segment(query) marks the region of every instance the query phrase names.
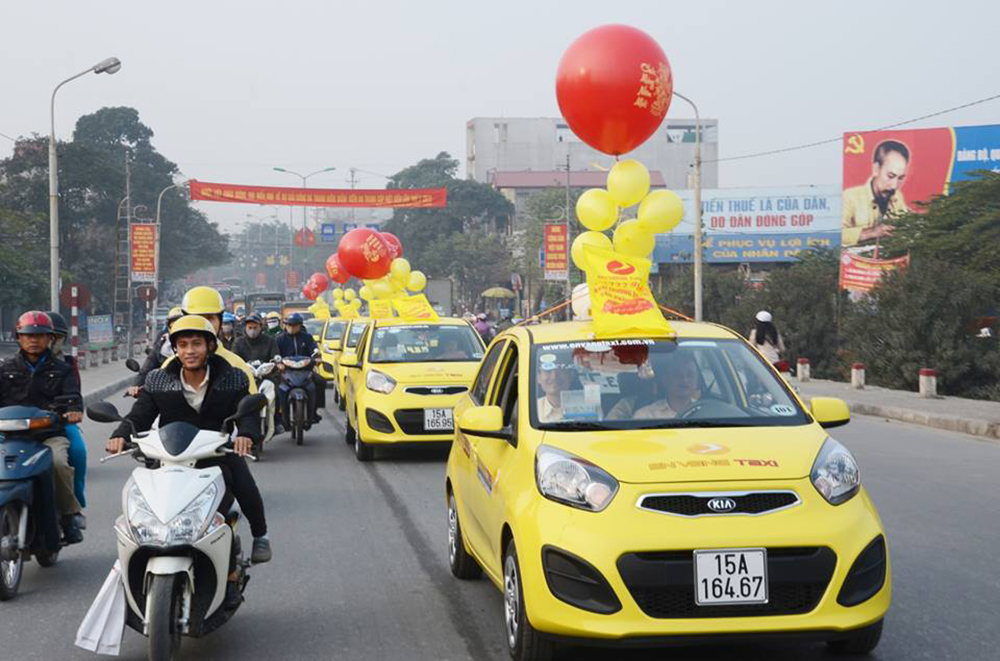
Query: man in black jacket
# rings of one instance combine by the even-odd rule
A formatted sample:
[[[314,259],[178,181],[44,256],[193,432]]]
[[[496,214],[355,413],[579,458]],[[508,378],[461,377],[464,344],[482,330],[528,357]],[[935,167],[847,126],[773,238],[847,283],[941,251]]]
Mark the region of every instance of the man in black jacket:
[[[80,386],[73,368],[53,355],[50,349],[51,335],[54,331],[50,317],[42,311],[28,311],[17,320],[16,331],[20,349],[17,354],[0,363],[0,406],[22,405],[48,409],[55,403],[56,397],[69,396],[77,397],[75,403],[69,405],[65,418],[70,424],[82,421]],[[83,521],[82,509],[74,490],[74,470],[69,462],[69,439],[64,435],[55,434],[43,441],[52,450],[56,505],[61,515],[64,541],[69,544],[81,542],[83,538],[80,528]]]
[[[201,429],[223,431],[223,421],[235,412],[239,402],[250,393],[247,375],[216,354],[217,341],[214,326],[201,316],[190,315],[178,319],[171,328],[170,341],[178,359],[150,373],[130,413],[125,416],[139,432],[149,430],[158,415],[161,426],[178,421],[188,422]],[[260,435],[259,412],[237,419],[237,435],[234,441],[235,454],[225,454],[216,459],[199,462],[199,466],[218,465],[223,471],[228,487],[239,503],[249,523],[254,540],[251,559],[255,563],[266,562],[272,558],[262,498],[244,458]],[[131,429],[127,422],[122,422],[105,446],[108,453],[117,453],[123,450]]]
[[[276,341],[279,353],[283,358],[297,356],[311,357],[318,349],[316,342],[309,332],[303,330],[303,317],[298,313],[292,313],[284,320],[285,330],[277,336]],[[317,424],[322,420],[317,411],[326,407],[325,396],[326,381],[313,371],[312,378],[313,392],[310,393],[309,403],[311,408],[310,415],[310,424]],[[291,428],[287,405],[288,393],[279,388],[278,396],[279,402],[279,410],[282,411],[286,427]],[[283,370],[283,365],[278,367]]]
[[[274,337],[263,331],[263,321],[260,315],[254,311],[245,320],[244,334],[237,338],[232,350],[247,363],[257,360],[264,362],[270,361],[279,354],[278,348]]]

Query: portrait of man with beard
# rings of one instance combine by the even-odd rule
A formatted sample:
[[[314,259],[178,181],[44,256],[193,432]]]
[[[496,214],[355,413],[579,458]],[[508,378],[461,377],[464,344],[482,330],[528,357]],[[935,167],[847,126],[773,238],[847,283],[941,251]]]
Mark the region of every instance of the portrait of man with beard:
[[[870,242],[891,233],[890,219],[909,212],[902,191],[910,161],[910,151],[903,143],[893,140],[885,140],[876,147],[873,155],[872,174],[864,184],[844,190],[842,210],[843,225],[842,244],[846,247]]]

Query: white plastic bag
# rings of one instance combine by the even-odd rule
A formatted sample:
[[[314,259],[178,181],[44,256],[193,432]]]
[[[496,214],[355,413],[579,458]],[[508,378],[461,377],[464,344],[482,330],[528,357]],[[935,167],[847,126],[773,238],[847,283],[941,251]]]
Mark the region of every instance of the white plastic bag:
[[[75,644],[83,649],[100,654],[117,656],[120,652],[125,623],[126,599],[121,574],[120,564],[117,560],[78,629]]]

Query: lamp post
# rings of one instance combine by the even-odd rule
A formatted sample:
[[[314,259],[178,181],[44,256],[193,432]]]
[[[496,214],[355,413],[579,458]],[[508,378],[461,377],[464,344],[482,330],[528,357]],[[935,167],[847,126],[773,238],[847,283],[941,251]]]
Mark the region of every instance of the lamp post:
[[[703,294],[702,286],[703,264],[701,191],[701,129],[699,112],[695,102],[674,90],[673,95],[688,103],[693,108],[695,115],[695,122],[696,140],[694,170],[694,198],[695,212],[694,235],[694,289],[695,321],[699,322],[703,320]]]
[[[306,175],[280,167],[271,168],[276,171],[294,175],[300,177],[302,181],[303,188],[307,188],[309,178],[317,174],[334,171],[337,167],[330,167],[319,170]],[[294,239],[294,231],[290,220],[290,231],[293,237],[290,237],[289,254],[289,266],[294,268],[294,261],[292,258],[292,247]],[[307,229],[307,207],[303,205],[303,230]],[[303,269],[303,278],[305,274],[305,269]]]
[[[91,72],[96,74],[103,73],[113,74],[120,70],[121,64],[117,58],[110,57],[79,73],[59,83],[53,90],[50,105],[49,175],[50,221],[50,305],[52,310],[58,310],[59,300],[59,237],[57,156],[54,117],[54,111],[56,94],[61,87],[67,83]]]
[[[158,196],[156,209],[155,226],[154,261],[154,279],[153,284],[155,295],[151,304],[152,308],[151,319],[151,328],[155,331],[157,320],[156,313],[158,300],[160,291],[159,284],[160,262],[161,226],[161,217],[162,201],[164,194],[173,189],[178,187],[187,185],[188,180],[179,183],[175,183],[162,189]]]

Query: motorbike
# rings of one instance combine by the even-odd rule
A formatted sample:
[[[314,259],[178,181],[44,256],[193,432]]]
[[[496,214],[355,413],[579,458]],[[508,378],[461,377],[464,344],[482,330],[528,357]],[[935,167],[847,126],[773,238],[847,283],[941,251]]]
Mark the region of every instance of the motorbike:
[[[287,410],[284,414],[294,440],[297,445],[302,445],[304,438],[304,431],[311,427],[311,411],[314,410],[316,393],[312,378],[315,356],[290,356],[281,359],[281,382],[279,386],[281,393],[287,393]]]
[[[0,408],[0,602],[16,597],[21,582],[24,562],[33,556],[41,567],[52,567],[57,561],[61,548],[66,545],[59,524],[59,514],[56,506],[52,451],[43,444],[46,438],[64,433],[64,415],[71,407],[80,405],[80,397],[73,395],[56,397],[51,411],[29,406],[9,406]]]
[[[217,510],[227,491],[220,467],[195,468],[196,462],[232,452],[228,445],[235,420],[266,407],[266,397],[258,393],[242,398],[235,413],[224,421],[223,431],[203,430],[184,421],[173,422],[147,432],[130,434],[134,440],[123,452],[103,458],[101,462],[123,456],[132,456],[146,464],[136,468],[122,490],[123,513],[114,523],[126,603],[126,625],[148,637],[148,657],[154,661],[173,659],[179,649],[182,637],[201,637],[216,630],[233,617],[240,605],[223,608],[230,571],[237,572],[237,586],[242,596],[249,579],[250,562],[243,554],[237,525],[241,514],[235,502],[225,515]],[[100,402],[87,407],[87,417],[100,423],[122,422],[122,418],[112,403]]]
[[[262,457],[265,445],[271,440],[275,432],[275,415],[277,394],[274,383],[265,377],[271,374],[281,360],[280,356],[276,356],[273,361],[264,362],[257,360],[252,361],[248,364],[254,372],[258,390],[262,394],[267,398],[267,406],[261,410],[261,421],[262,437],[260,442],[255,444],[253,448],[253,454],[259,461]]]

